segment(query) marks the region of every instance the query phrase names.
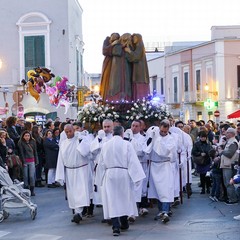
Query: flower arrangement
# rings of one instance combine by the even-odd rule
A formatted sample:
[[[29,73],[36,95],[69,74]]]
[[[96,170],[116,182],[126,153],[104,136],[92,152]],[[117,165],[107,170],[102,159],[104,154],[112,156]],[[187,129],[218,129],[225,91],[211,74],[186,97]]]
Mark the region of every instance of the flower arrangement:
[[[93,102],[91,103],[89,103],[83,107],[83,108],[78,114],[78,118],[82,123],[91,122],[89,123],[96,122],[101,122],[106,118],[114,120],[118,119],[120,117],[118,112],[116,112],[114,106],[106,105],[101,105],[97,103]]]
[[[78,114],[78,119],[83,123],[88,123],[101,122],[106,118],[114,120],[117,120],[125,122],[132,121],[138,119],[143,119],[147,121],[152,121],[161,120],[169,117],[170,114],[166,105],[153,100],[147,100],[143,99],[138,101],[130,103],[123,103],[125,102],[118,103],[114,103],[103,105],[102,104],[93,102],[86,105],[82,108]],[[123,106],[125,107],[118,107]]]
[[[152,121],[161,120],[169,117],[170,115],[167,105],[160,103],[157,101],[151,100],[147,100],[143,99],[133,103],[132,107],[125,113],[127,113],[125,117],[127,121],[130,120],[140,119],[144,119],[148,121]]]

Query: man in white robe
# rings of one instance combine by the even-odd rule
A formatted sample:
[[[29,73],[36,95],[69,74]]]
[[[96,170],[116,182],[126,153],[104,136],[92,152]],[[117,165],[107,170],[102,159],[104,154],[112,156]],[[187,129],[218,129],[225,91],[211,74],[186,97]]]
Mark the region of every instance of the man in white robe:
[[[150,158],[151,162],[150,167],[149,186],[148,191],[148,197],[158,199],[159,214],[156,216],[160,219],[165,223],[169,221],[169,217],[168,214],[170,210],[170,203],[174,201],[174,176],[172,166],[177,159],[173,156],[176,152],[176,146],[174,138],[169,133],[169,129],[170,125],[168,120],[163,120],[160,124],[159,130],[160,136],[156,131],[156,127],[150,129],[148,133],[149,138],[147,142],[147,148],[145,149],[146,153],[150,153]],[[151,129],[153,130],[151,135]]]
[[[127,217],[133,215],[138,216],[137,208],[134,193],[134,183],[140,183],[141,180],[145,178],[145,175],[141,165],[134,149],[130,142],[123,140],[123,135],[124,129],[120,126],[115,126],[113,132],[113,138],[103,144],[98,166],[96,179],[97,178],[102,187],[102,198],[104,217],[106,219],[111,218],[113,227],[113,235],[117,237],[120,233],[120,229],[125,230],[129,228]]]
[[[100,191],[100,189],[96,188],[97,185],[95,177],[96,171],[98,164],[100,154],[103,143],[107,142],[108,141],[112,138],[113,125],[113,121],[109,119],[105,119],[102,124],[103,128],[102,130],[99,130],[97,135],[90,145],[90,150],[92,154],[94,162],[94,169],[95,173],[92,175],[94,175],[94,179],[93,181],[95,186],[93,186],[94,190],[93,197],[93,203],[99,205],[97,204],[101,205],[102,203]]]
[[[183,187],[184,185],[188,196],[189,197],[192,195],[192,191],[191,187],[192,181],[192,176],[191,172],[192,168],[191,159],[191,155],[193,144],[193,143],[192,139],[190,135],[184,131],[185,127],[182,122],[182,124],[180,124],[180,128],[183,132],[184,142],[184,149],[186,157],[186,162],[185,160],[182,170],[183,168]],[[178,126],[176,127],[179,127],[179,123]]]
[[[171,126],[169,130],[169,131],[174,139],[175,141],[176,146],[176,150],[177,150],[175,155],[176,161],[173,165],[174,176],[175,182],[175,186],[174,203],[171,205],[174,206],[174,207],[180,204],[180,200],[182,204],[183,197],[182,192],[183,194],[183,185],[184,187],[183,178],[183,166],[185,165],[186,159],[185,143],[184,142],[183,132],[180,128],[173,126]],[[179,195],[181,199],[179,200]]]
[[[83,209],[82,214],[83,217],[93,217],[94,204],[93,203],[93,174],[94,164],[91,157],[93,156],[90,153],[87,157],[89,160],[89,183],[88,181],[89,188],[90,202],[90,206],[88,207],[85,206]],[[87,130],[84,130],[83,126],[82,128],[82,123],[78,121],[79,122],[75,122],[72,124],[74,129],[75,135],[78,135],[79,140],[81,140],[85,137],[84,142],[87,142],[88,139],[90,145],[92,140],[91,136]]]
[[[147,194],[147,184],[148,176],[147,176],[149,171],[147,158],[145,153],[143,150],[145,146],[146,142],[146,137],[145,137],[140,133],[141,129],[141,124],[140,120],[134,120],[131,125],[131,129],[127,129],[124,134],[127,139],[127,133],[129,136],[128,140],[130,141],[134,148],[145,173],[146,177],[137,188],[135,185],[135,192],[136,202],[138,203],[139,211],[139,215],[144,216],[148,214],[148,210],[146,208],[148,203]]]
[[[90,201],[88,181],[88,177],[89,171],[88,172],[89,165],[89,161],[88,156],[90,152],[88,139],[86,138],[79,139],[79,136],[74,134],[74,129],[71,124],[67,124],[64,128],[67,138],[63,141],[59,151],[57,166],[56,171],[56,181],[62,185],[66,182],[67,195],[68,203],[70,209],[74,209],[75,213],[73,217],[72,222],[79,223],[82,218],[81,214],[84,206],[89,206]]]

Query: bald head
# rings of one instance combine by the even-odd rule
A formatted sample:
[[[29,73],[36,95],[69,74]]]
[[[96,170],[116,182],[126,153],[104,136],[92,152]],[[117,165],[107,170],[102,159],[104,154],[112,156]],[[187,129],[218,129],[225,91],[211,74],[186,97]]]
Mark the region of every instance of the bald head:
[[[74,136],[74,129],[72,125],[70,124],[66,124],[64,128],[64,130],[66,134],[68,139],[75,137]]]

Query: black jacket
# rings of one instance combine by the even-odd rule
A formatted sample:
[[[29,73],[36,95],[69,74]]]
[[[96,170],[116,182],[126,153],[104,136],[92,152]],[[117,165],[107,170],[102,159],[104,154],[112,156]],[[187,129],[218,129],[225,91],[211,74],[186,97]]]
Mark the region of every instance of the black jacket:
[[[199,140],[200,141],[195,142],[192,149],[192,155],[195,156],[200,156],[202,152],[206,154],[205,158],[204,165],[206,165],[210,164],[211,160],[209,154],[209,152],[212,148],[211,144],[209,142],[205,141],[203,142]]]
[[[57,164],[58,153],[59,151],[59,146],[55,140],[56,139],[49,140],[51,139],[46,138],[45,140],[44,138],[43,144],[45,153],[46,167],[46,168],[50,169],[51,168],[56,168]]]

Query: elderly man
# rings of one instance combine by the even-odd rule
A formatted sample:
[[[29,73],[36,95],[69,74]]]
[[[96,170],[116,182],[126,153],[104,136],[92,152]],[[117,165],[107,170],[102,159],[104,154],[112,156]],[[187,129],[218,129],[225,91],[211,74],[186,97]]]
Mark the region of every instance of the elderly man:
[[[123,140],[123,135],[124,129],[120,126],[115,126],[113,132],[113,138],[111,139],[103,145],[97,170],[97,178],[102,187],[102,197],[104,217],[106,219],[111,218],[113,227],[113,236],[118,236],[120,233],[120,228],[126,231],[129,227],[127,217],[132,215],[136,216],[138,215],[136,203],[134,195],[134,183],[140,183],[140,181],[146,177],[133,147],[130,142]],[[120,217],[120,223],[118,222]]]
[[[79,135],[75,135],[73,126],[71,124],[67,124],[64,128],[67,138],[63,142],[61,146],[59,151],[57,167],[56,172],[56,181],[63,185],[64,181],[66,183],[68,204],[70,208],[75,210],[75,214],[73,217],[72,222],[79,223],[82,219],[82,211],[84,206],[89,206],[90,201],[88,181],[89,167],[89,160],[88,156],[90,152],[88,139],[83,137],[79,139]]]
[[[236,133],[235,129],[230,127],[226,130],[225,135],[226,133],[227,142],[224,149],[221,153],[221,159],[220,168],[222,169],[224,184],[227,189],[227,193],[228,199],[225,203],[225,204],[230,205],[234,204],[238,202],[234,186],[230,184],[230,180],[234,174],[232,169],[232,165],[236,162],[237,162],[239,158],[239,154],[238,152],[239,146],[237,141],[235,137]]]

